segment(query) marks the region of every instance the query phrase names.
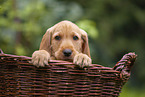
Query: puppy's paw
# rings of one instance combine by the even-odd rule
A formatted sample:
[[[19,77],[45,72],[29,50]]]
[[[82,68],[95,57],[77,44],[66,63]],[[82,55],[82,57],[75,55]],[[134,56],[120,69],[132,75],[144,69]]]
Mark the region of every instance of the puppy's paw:
[[[78,65],[83,68],[83,67],[88,66],[90,66],[92,62],[91,58],[89,57],[85,54],[80,53],[76,55],[75,56],[73,62],[74,63]]]
[[[50,59],[50,55],[47,51],[43,50],[37,50],[39,51],[35,51],[32,55],[32,62],[35,66],[40,67],[45,67],[43,66],[48,65],[48,60]]]

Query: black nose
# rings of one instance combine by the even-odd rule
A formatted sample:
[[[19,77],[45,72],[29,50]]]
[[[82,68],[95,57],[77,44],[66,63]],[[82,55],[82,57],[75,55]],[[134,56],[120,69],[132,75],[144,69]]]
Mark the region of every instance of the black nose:
[[[72,50],[70,49],[65,49],[64,51],[63,49],[63,54],[67,57],[68,57],[72,54]]]

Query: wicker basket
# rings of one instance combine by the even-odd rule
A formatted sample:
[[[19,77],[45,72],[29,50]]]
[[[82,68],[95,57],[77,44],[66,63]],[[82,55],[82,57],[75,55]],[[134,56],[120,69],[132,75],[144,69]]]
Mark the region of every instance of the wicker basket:
[[[54,60],[50,60],[50,65],[42,68],[38,68],[34,66],[30,63],[28,62],[32,59],[30,57],[20,56],[5,54],[1,51],[0,58],[0,97],[3,96],[13,96],[11,97],[18,96],[26,96],[51,97],[57,97],[61,96],[65,97],[66,96],[71,97],[69,96],[78,97],[89,97],[93,96],[104,97],[117,97],[121,91],[122,87],[128,80],[130,76],[130,71],[133,64],[135,60],[136,56],[134,53],[130,53],[125,55],[124,56],[113,68],[105,67],[96,64],[92,64],[92,66],[82,69],[78,67],[72,63],[64,61]]]

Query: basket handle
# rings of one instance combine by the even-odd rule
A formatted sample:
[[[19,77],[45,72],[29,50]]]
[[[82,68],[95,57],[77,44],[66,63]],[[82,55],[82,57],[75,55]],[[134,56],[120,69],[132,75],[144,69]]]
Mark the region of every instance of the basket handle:
[[[4,54],[1,48],[0,50],[0,54]]]
[[[124,75],[129,77],[130,76],[130,72],[133,65],[136,59],[137,55],[134,53],[127,53],[129,54],[125,54],[119,62],[117,62],[117,63],[113,68],[113,70],[120,71],[120,77],[122,78]]]

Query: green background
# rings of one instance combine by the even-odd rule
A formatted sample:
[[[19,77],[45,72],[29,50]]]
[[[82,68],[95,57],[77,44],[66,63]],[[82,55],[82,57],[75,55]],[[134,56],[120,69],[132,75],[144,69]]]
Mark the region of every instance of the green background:
[[[69,20],[73,22],[83,29],[88,33],[89,37],[89,42],[92,59],[93,63],[100,64],[104,66],[113,67],[117,61],[121,59],[123,55],[129,52],[135,52],[138,56],[135,64],[132,69],[132,74],[130,79],[124,86],[120,97],[145,97],[145,63],[145,56],[144,58],[145,52],[145,0],[0,0],[0,48],[6,53],[20,55],[30,56],[34,51],[39,49],[39,47],[42,37],[46,30],[55,24],[63,20]]]

